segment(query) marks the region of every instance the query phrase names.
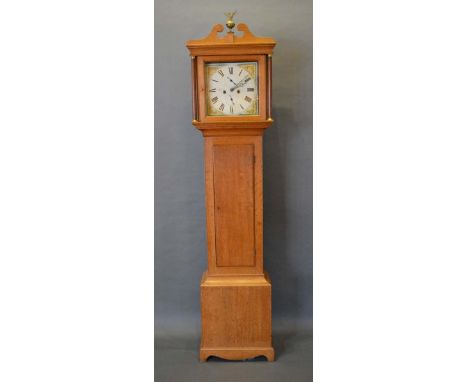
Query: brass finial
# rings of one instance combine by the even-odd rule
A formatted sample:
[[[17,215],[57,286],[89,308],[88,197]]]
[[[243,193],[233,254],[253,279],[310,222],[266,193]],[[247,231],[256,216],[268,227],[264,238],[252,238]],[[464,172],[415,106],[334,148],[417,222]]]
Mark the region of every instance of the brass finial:
[[[233,11],[235,12],[231,12],[225,13],[225,16],[228,18],[226,22],[226,26],[232,31],[232,27],[233,29],[236,24],[232,19],[237,12],[238,11]]]

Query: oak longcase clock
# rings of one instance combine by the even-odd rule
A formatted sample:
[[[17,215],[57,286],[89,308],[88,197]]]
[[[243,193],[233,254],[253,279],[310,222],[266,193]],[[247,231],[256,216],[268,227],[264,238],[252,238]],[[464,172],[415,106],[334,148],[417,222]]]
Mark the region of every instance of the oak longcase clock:
[[[228,14],[227,31],[223,36],[224,27],[217,23],[205,39],[187,41],[192,63],[193,125],[203,133],[205,150],[206,223],[208,254],[208,268],[202,277],[200,298],[201,306],[202,332],[200,351],[200,360],[204,361],[210,356],[236,360],[264,356],[271,362],[274,358],[271,334],[271,282],[263,267],[263,215],[262,138],[264,130],[272,123],[271,108],[272,51],[276,43],[272,38],[255,37],[244,23],[239,24],[235,34],[232,14]]]

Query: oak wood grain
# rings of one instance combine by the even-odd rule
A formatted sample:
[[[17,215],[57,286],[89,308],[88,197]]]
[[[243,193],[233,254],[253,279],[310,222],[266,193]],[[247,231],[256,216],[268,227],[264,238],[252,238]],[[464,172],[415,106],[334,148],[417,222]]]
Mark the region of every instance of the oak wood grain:
[[[210,355],[235,360],[250,358],[261,355],[266,356],[268,360],[274,360],[274,351],[272,347],[271,328],[271,283],[267,275],[245,277],[241,276],[221,277],[210,277],[205,272],[201,284],[202,328],[202,335],[200,353],[200,360],[206,360]]]
[[[262,156],[262,135],[246,136],[219,136],[205,137],[205,183],[208,256],[208,271],[210,275],[216,275],[263,274],[263,191]],[[251,254],[244,252],[247,247],[242,242],[246,240],[251,243],[250,235],[254,235],[254,245],[255,261],[249,264],[239,264]],[[227,257],[226,240],[229,240],[229,246],[233,249],[231,255],[242,259],[225,260],[223,267],[218,264],[218,257]],[[221,224],[223,228],[220,230],[217,226],[217,200],[221,200],[225,211]],[[253,151],[253,155],[249,154],[240,159],[239,155],[239,146],[249,146]],[[215,168],[218,167],[218,173],[224,172],[229,173],[229,177],[222,177],[223,185],[216,182]],[[250,176],[246,178],[246,170],[253,167],[252,182]],[[253,220],[252,225],[250,214],[247,218],[246,211],[253,212]],[[223,149],[232,155],[219,155]],[[234,237],[230,232],[222,232],[231,229],[235,231]],[[246,200],[246,193],[254,197]],[[214,157],[217,149],[219,157]],[[246,228],[250,231],[247,237]],[[232,227],[230,220],[236,227]],[[224,254],[219,255],[218,250]]]
[[[204,38],[197,40],[189,40],[186,44],[192,55],[229,54],[247,54],[251,53],[258,54],[271,54],[276,43],[274,39],[266,37],[257,37],[251,32],[246,24],[240,23],[236,29],[244,34],[237,36],[231,31],[220,37],[219,34],[224,31],[224,26],[220,24],[214,25],[209,35]]]
[[[215,229],[216,263],[217,267],[230,266],[254,266],[255,262],[254,191],[254,175],[255,157],[253,144],[214,144],[213,149],[213,190],[215,202]]]

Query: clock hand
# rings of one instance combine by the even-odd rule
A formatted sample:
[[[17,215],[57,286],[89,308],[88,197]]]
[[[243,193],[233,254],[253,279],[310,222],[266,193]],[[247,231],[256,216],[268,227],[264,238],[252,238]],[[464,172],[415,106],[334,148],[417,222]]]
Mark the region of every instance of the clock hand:
[[[235,105],[235,104],[231,96],[229,95],[230,98],[233,105]]]
[[[251,78],[247,76],[242,80],[235,86],[231,88],[230,89],[231,92],[240,87],[246,84],[247,82],[247,81]]]
[[[239,87],[243,86],[251,79],[249,78],[251,77],[247,76],[239,83]]]
[[[231,92],[243,85],[242,82],[242,81],[240,82],[235,86],[231,88],[230,89]]]
[[[227,77],[229,80],[230,81],[235,85],[237,86],[237,84],[229,77]]]
[[[228,77],[228,78],[235,86],[231,88],[230,89],[231,92],[237,88],[238,87],[239,87],[240,82],[236,84],[232,79]]]

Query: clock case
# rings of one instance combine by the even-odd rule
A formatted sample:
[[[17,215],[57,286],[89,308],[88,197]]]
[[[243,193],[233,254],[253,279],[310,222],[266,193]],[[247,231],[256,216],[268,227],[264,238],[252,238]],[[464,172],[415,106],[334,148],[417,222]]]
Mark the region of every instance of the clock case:
[[[200,40],[189,40],[186,45],[190,52],[192,65],[192,124],[201,131],[204,137],[206,208],[206,223],[208,258],[208,269],[202,276],[200,293],[202,332],[200,351],[200,360],[205,361],[210,355],[235,361],[263,355],[270,361],[275,360],[271,336],[271,280],[263,269],[263,213],[262,142],[264,130],[271,125],[272,71],[272,52],[276,43],[274,39],[254,36],[245,23],[237,25],[237,31],[244,33],[239,36],[230,30],[223,36],[218,35],[225,30],[221,24],[215,25],[208,36]],[[206,116],[206,103],[205,64],[213,62],[240,62],[256,61],[258,69],[258,92],[259,114],[254,116]]]

